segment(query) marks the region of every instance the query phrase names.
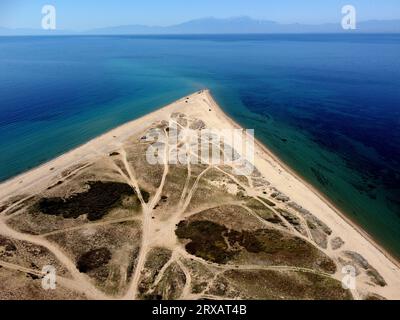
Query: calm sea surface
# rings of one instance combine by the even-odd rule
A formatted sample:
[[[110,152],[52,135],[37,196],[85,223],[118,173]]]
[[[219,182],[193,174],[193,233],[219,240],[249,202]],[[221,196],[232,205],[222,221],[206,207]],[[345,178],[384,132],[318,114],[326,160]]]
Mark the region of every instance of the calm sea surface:
[[[0,180],[4,180],[38,165],[77,146],[106,131],[158,108],[198,89],[209,88],[224,110],[246,128],[254,128],[256,136],[298,173],[320,190],[389,250],[400,258],[400,35],[259,35],[233,36],[161,36],[133,37],[129,36],[53,37],[0,37]]]

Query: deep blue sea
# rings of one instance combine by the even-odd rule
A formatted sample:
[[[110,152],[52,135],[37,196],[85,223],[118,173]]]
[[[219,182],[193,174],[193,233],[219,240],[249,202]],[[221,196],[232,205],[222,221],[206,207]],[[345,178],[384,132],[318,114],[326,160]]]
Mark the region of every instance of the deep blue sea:
[[[108,130],[156,109],[198,89],[208,88],[226,112],[246,128],[254,128],[256,136],[297,172],[325,194],[376,239],[395,255],[400,258],[400,35],[343,35],[251,35],[209,36],[109,36],[53,37],[0,37],[0,180],[4,180],[38,165],[79,145]]]

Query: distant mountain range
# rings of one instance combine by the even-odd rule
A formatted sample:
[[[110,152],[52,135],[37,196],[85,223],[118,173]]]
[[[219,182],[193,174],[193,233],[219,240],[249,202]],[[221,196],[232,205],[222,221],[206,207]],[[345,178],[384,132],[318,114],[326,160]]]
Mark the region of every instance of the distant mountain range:
[[[14,29],[0,28],[0,35],[64,35],[68,34],[81,35],[149,35],[195,34],[232,34],[277,33],[334,33],[349,32],[348,30],[343,30],[340,23],[329,23],[316,25],[295,23],[289,24],[284,24],[272,21],[264,20],[258,20],[247,17],[238,17],[223,19],[210,17],[188,21],[183,23],[164,27],[160,26],[129,25],[99,28],[79,32],[75,31],[63,30],[48,31],[39,29]],[[357,33],[400,33],[400,19],[398,20],[370,20],[357,23],[357,29],[350,32]]]

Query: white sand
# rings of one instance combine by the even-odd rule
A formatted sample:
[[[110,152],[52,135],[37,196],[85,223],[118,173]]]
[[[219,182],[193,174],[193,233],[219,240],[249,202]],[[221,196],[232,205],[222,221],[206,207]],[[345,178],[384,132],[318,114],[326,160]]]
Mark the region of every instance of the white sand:
[[[264,146],[256,141],[255,152],[255,165],[260,172],[272,185],[285,194],[292,200],[308,210],[331,228],[335,236],[340,236],[345,242],[342,249],[358,252],[381,274],[387,283],[386,287],[374,287],[372,291],[389,299],[400,299],[400,269],[398,263],[381,248],[363,231],[349,220],[315,189],[300,178],[286,166]],[[118,148],[118,146],[128,138],[143,131],[153,122],[163,120],[168,120],[170,114],[174,112],[181,112],[193,117],[202,119],[210,129],[227,129],[239,126],[226,116],[212,98],[208,91],[203,92],[190,95],[188,102],[183,98],[159,110],[151,113],[141,118],[122,125],[55,159],[38,167],[5,182],[0,185],[0,196],[1,202],[14,195],[25,194],[29,195],[32,190],[38,191],[48,186],[49,182],[67,168],[75,164],[93,159],[99,155],[106,154]],[[326,252],[331,256],[335,255],[329,248]]]

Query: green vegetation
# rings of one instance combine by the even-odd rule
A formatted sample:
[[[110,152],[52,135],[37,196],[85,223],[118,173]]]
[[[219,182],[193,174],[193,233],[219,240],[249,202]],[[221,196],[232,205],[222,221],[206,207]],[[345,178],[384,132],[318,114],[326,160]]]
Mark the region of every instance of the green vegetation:
[[[77,267],[80,272],[87,273],[87,272],[105,265],[110,261],[111,257],[111,252],[106,248],[102,247],[97,249],[91,250],[87,252],[80,256],[77,262]]]
[[[276,206],[276,204],[268,199],[264,197],[259,196],[259,198],[269,206],[272,207]]]
[[[299,300],[314,299],[327,300],[325,299],[342,300],[352,299],[351,293],[347,290],[343,289],[341,283],[334,279],[313,273],[299,272],[289,272],[269,270],[256,270],[252,271],[230,270],[223,274],[228,284],[238,290],[244,298],[255,299],[270,299],[289,300],[294,299]]]
[[[152,292],[146,295],[146,299],[158,299],[169,300],[178,299],[182,293],[182,291],[186,281],[186,277],[185,275],[177,263],[174,262],[169,265],[165,271],[161,279]]]
[[[223,235],[227,232],[227,228],[225,227],[210,221],[196,221],[192,222],[182,221],[178,224],[176,231],[177,236],[182,239],[192,239],[186,246],[186,250],[190,253],[206,260],[218,263],[226,263],[233,257],[234,253],[233,251],[229,249]]]
[[[185,248],[189,253],[215,263],[225,264],[233,260],[240,252],[241,258],[245,254],[247,260],[251,260],[253,254],[256,256],[255,260],[262,264],[295,266],[312,268],[331,273],[336,272],[336,266],[333,261],[317,249],[304,240],[290,235],[274,229],[259,229],[252,231],[245,230],[241,231],[229,229],[224,226],[208,220],[197,220],[193,221],[182,221],[177,225],[176,234],[180,239],[190,239]]]
[[[139,293],[143,298],[147,299],[151,299],[158,298],[153,295],[149,294],[151,287],[162,268],[171,258],[171,251],[167,249],[163,248],[153,248],[148,254],[142,275],[140,279],[138,287]]]
[[[43,198],[39,200],[38,205],[40,211],[45,214],[54,215],[61,215],[65,218],[76,218],[83,214],[87,214],[88,219],[92,221],[101,219],[116,203],[120,201],[123,196],[130,196],[134,195],[133,189],[127,184],[116,182],[91,181],[87,183],[89,190],[75,194],[66,199],[58,197],[50,198]]]
[[[259,201],[253,198],[248,198],[250,199],[246,201],[245,205],[250,209],[253,211],[262,218],[267,221],[276,224],[282,224],[282,220],[268,207]]]

